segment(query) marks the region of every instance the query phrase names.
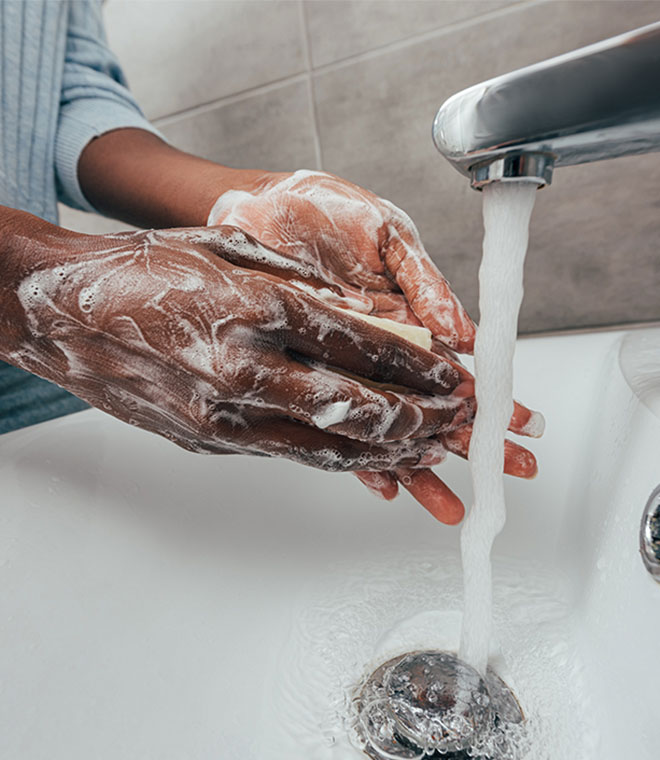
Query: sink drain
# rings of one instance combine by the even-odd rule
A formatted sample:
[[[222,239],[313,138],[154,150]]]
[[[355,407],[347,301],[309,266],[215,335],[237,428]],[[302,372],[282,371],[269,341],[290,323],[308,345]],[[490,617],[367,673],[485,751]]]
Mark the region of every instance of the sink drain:
[[[505,742],[506,727],[523,722],[524,716],[512,692],[490,668],[485,677],[450,652],[424,651],[406,654],[389,660],[376,669],[363,685],[356,700],[357,716],[357,732],[366,754],[374,760],[420,760],[424,758],[442,758],[446,760],[497,760],[498,746]]]
[[[640,530],[640,552],[646,569],[656,581],[660,582],[660,486],[653,491],[646,505],[643,515]]]

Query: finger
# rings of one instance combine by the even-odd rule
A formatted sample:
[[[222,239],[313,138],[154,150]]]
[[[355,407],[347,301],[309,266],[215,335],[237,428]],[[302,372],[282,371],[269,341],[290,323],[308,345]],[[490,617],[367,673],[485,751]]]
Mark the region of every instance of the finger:
[[[511,432],[533,438],[538,438],[542,436],[545,428],[545,420],[542,414],[539,412],[531,410],[517,402],[514,402],[514,409],[509,428]]]
[[[373,291],[369,293],[373,304],[372,315],[377,317],[415,326],[421,326],[422,322],[415,316],[404,295],[397,293],[382,293]],[[457,354],[436,337],[433,337],[431,350],[435,353],[460,363]]]
[[[535,477],[539,471],[536,459],[532,452],[509,440],[504,441],[504,466],[503,471],[507,474],[517,477],[528,479]],[[443,436],[442,440],[448,451],[467,460],[472,432],[472,425],[466,425]]]
[[[404,213],[395,207],[395,220],[390,226],[390,235],[384,251],[384,257],[386,265],[409,302],[412,309],[421,322],[432,331],[434,335],[451,348],[461,352],[473,353],[476,330],[474,324],[444,277],[437,268],[426,252],[414,224]]]
[[[251,386],[248,384],[244,403],[258,403],[260,407],[275,410],[304,423],[358,440],[370,442],[398,441],[410,438],[428,438],[454,429],[472,419],[472,406],[471,401],[453,396],[433,396],[410,393],[401,393],[374,387],[367,387],[356,379],[349,378],[317,363],[310,366],[283,354],[274,352],[260,352],[254,362],[255,371]]]
[[[416,316],[412,310],[406,298],[403,294],[396,292],[390,292],[370,291],[369,294],[373,304],[372,315],[382,318],[390,319],[401,323],[421,326],[421,322]]]
[[[431,350],[438,355],[443,356],[457,363],[461,363],[459,358],[457,354],[451,349],[446,346],[443,342],[436,338],[433,338]]]
[[[373,300],[360,290],[340,281],[324,266],[308,257],[304,260],[289,254],[285,249],[281,251],[269,247],[238,227],[230,225],[221,226],[202,228],[181,228],[159,232],[162,238],[168,236],[203,245],[223,260],[241,267],[266,273],[291,283],[313,296],[333,305],[369,313],[373,308]]]
[[[387,501],[393,500],[398,495],[398,482],[395,476],[391,473],[386,471],[380,472],[356,471],[354,474],[373,494]]]
[[[244,424],[237,427],[235,423],[224,418],[218,420],[215,436],[218,445],[225,445],[228,440],[233,448],[239,448],[246,453],[260,454],[284,457],[306,465],[332,472],[347,471],[384,471],[402,467],[424,467],[442,462],[447,453],[438,439],[414,439],[394,443],[370,444],[305,425],[294,420],[269,416],[252,415],[244,418]]]
[[[460,499],[430,469],[416,469],[400,468],[396,470],[397,479],[412,496],[440,522],[450,525],[456,525],[462,520],[465,512],[464,506]]]
[[[392,383],[423,392],[444,395],[451,393],[464,381],[473,381],[470,373],[460,365],[447,358],[438,356],[359,318],[325,305],[303,293],[282,289],[283,302],[287,315],[287,328],[283,332],[287,347],[307,357],[347,370],[353,374],[379,382]]]

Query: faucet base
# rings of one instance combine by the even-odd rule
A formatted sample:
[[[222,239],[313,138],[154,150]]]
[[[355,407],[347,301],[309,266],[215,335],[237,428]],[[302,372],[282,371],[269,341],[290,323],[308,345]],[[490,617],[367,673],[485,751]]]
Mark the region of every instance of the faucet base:
[[[471,186],[477,190],[482,190],[484,186],[493,182],[526,182],[535,183],[540,188],[551,184],[554,164],[554,156],[544,153],[523,153],[499,156],[494,160],[470,167],[471,179]]]

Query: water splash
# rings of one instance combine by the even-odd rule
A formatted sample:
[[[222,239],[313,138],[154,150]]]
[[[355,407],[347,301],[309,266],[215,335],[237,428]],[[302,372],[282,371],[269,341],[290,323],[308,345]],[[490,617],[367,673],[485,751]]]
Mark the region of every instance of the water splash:
[[[304,757],[308,760],[365,760],[356,726],[358,715],[354,699],[365,679],[380,663],[408,652],[426,649],[457,650],[461,621],[461,592],[460,557],[448,550],[439,559],[436,545],[418,546],[414,557],[403,547],[381,546],[382,559],[370,557],[335,563],[307,582],[292,613],[291,632],[270,677],[264,685],[263,701],[268,705],[267,724],[258,733],[264,738],[257,757],[272,760]],[[495,635],[491,641],[490,664],[514,692],[525,715],[525,723],[507,730],[508,756],[495,747],[485,748],[498,760],[562,760],[567,757],[593,758],[594,729],[573,631],[572,605],[573,591],[569,581],[541,564],[497,558],[493,565]]]

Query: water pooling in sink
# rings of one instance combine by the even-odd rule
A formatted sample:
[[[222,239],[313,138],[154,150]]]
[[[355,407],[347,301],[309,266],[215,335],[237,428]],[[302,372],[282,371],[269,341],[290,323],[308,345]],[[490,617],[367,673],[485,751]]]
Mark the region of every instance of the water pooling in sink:
[[[433,546],[418,547],[415,553],[394,545],[382,547],[382,558],[336,563],[304,589],[292,613],[291,633],[269,679],[270,687],[263,697],[268,708],[267,742],[256,756],[266,758],[304,757],[308,760],[364,760],[355,701],[365,678],[383,662],[408,652],[427,649],[458,650],[462,603],[460,558],[456,552],[439,554]],[[579,657],[575,645],[571,580],[550,575],[544,565],[498,558],[493,566],[495,639],[490,644],[490,663],[517,696],[526,719],[509,756],[518,760],[556,760],[569,757],[592,758],[595,735]]]
[[[448,760],[464,760],[478,755],[484,759],[507,756],[512,742],[519,746],[521,724],[525,721],[521,709],[512,692],[490,667],[484,676],[449,651],[423,650],[406,654],[390,659],[375,670],[361,687],[356,699],[357,731],[364,743],[366,753],[374,760],[419,760],[444,757]]]

